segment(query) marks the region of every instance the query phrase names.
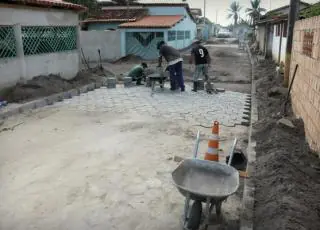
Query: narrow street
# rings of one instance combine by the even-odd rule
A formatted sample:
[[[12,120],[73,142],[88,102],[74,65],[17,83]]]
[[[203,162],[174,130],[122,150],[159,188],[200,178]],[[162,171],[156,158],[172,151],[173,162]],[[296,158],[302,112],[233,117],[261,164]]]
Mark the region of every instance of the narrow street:
[[[177,158],[192,157],[196,131],[200,130],[203,137],[210,136],[210,126],[213,120],[217,120],[221,123],[220,134],[221,159],[223,163],[235,136],[239,139],[239,147],[245,152],[248,135],[248,128],[242,125],[250,84],[250,69],[247,55],[233,47],[210,48],[211,53],[221,52],[219,57],[215,57],[211,75],[219,87],[223,86],[228,91],[215,95],[209,95],[204,92],[193,93],[189,84],[185,93],[176,92],[172,93],[167,87],[163,92],[158,89],[152,98],[148,87],[140,87],[124,88],[120,86],[115,89],[101,88],[32,112],[12,117],[5,122],[4,127],[13,127],[11,131],[0,132],[0,156],[1,180],[0,229],[13,230],[43,229],[52,230],[64,229],[131,230],[174,230],[181,229],[181,217],[183,212],[184,198],[172,184],[171,172],[178,166]],[[239,229],[239,218],[242,195],[242,185],[239,191],[222,204],[223,220],[218,221],[212,216],[212,226],[208,229]],[[208,144],[204,141],[200,147],[200,156],[203,160]],[[223,56],[222,52],[226,53],[227,57]],[[222,76],[224,71],[229,73]]]

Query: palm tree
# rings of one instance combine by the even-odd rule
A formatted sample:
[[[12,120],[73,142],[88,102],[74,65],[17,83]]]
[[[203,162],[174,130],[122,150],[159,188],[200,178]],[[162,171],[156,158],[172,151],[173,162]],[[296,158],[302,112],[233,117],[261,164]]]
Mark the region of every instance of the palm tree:
[[[256,20],[259,20],[261,15],[261,13],[266,11],[266,9],[260,7],[261,1],[262,0],[251,0],[251,8],[247,8],[246,11],[246,12],[250,17],[252,21],[252,24],[255,25]]]
[[[136,3],[139,1],[137,0],[112,0],[112,2],[114,2],[119,5],[127,5],[131,3]]]
[[[228,13],[228,18],[233,18],[234,22],[234,26],[235,26],[239,23],[238,22],[240,11],[242,8],[239,4],[239,2],[235,1],[233,2],[232,2],[228,10],[229,14]]]

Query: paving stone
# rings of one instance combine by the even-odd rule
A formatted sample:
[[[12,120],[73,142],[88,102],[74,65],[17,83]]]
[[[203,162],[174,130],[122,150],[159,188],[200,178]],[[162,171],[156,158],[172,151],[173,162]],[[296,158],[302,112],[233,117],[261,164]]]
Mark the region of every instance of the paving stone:
[[[124,86],[125,87],[132,87],[133,85],[132,78],[130,77],[125,77],[123,78]]]
[[[107,83],[106,84],[108,89],[111,89],[116,88],[116,78],[107,78]]]
[[[191,87],[186,84],[186,92],[171,92],[166,84],[164,91],[157,91],[152,98],[150,95],[150,89],[146,87],[136,87],[124,88],[123,86],[113,89],[106,90],[104,87],[72,98],[61,103],[61,106],[67,106],[72,107],[72,109],[96,111],[123,111],[134,110],[142,114],[147,114],[172,120],[185,120],[197,124],[210,124],[214,120],[218,120],[221,124],[231,126],[245,122],[244,118],[250,111],[246,112],[245,107],[247,98],[247,94],[226,91],[225,93],[212,96],[204,92],[199,92],[196,94],[191,93]],[[108,78],[109,83],[115,85],[116,79]]]
[[[204,80],[200,79],[202,80],[199,80],[197,81],[198,85],[198,90],[204,90],[205,88]]]

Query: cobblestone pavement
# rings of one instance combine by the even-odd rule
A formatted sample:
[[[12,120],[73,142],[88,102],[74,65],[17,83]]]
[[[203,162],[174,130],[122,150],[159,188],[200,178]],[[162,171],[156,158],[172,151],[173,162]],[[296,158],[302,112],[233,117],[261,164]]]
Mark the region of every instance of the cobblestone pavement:
[[[54,106],[65,106],[69,109],[73,110],[113,112],[126,112],[132,110],[138,113],[149,115],[156,117],[168,118],[172,120],[183,120],[204,126],[210,126],[213,120],[218,120],[221,125],[230,127],[248,122],[244,117],[245,109],[249,95],[241,93],[226,91],[228,92],[209,95],[203,91],[195,93],[188,86],[186,92],[172,92],[167,88],[162,91],[160,88],[156,89],[155,93],[152,97],[150,89],[145,87],[137,87],[125,88],[117,86],[119,88],[111,89],[101,88],[59,103]]]
[[[174,159],[178,157],[186,158],[192,156],[195,132],[199,129],[203,135],[210,135],[210,128],[193,127],[198,124],[210,126],[212,120],[217,119],[224,125],[233,125],[241,123],[248,95],[239,93],[227,92],[209,96],[205,92],[191,93],[189,85],[185,93],[158,90],[151,98],[150,88],[140,87],[109,89],[103,88],[24,114],[12,117],[6,121],[6,127],[16,127],[7,132],[0,132],[0,178],[1,182],[0,195],[3,199],[0,205],[0,229],[28,230],[37,229],[58,230],[62,229],[93,230],[174,230],[181,229],[180,221],[184,205],[184,198],[172,183],[171,172],[179,165]],[[213,212],[210,230],[223,229],[238,229],[239,218],[241,210],[242,186],[222,206],[223,218],[218,220]],[[239,126],[230,128],[220,127],[220,147],[226,154],[235,137],[247,136],[247,127]],[[207,149],[207,141],[202,141],[200,145],[198,157],[202,160]]]

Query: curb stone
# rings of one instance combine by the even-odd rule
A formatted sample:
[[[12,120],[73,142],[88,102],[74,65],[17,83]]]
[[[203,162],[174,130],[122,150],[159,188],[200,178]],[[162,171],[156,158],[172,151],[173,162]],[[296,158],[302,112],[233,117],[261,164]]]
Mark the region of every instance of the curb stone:
[[[248,53],[252,68],[252,79],[251,98],[251,102],[250,115],[251,119],[249,128],[248,149],[247,148],[248,157],[247,155],[248,161],[247,170],[249,177],[245,179],[242,205],[242,209],[240,217],[240,230],[253,230],[254,208],[254,204],[255,186],[253,177],[255,173],[256,157],[255,146],[256,148],[256,142],[252,139],[253,124],[258,121],[258,111],[256,95],[256,83],[254,79],[255,63],[250,49],[247,43],[246,48]]]
[[[92,83],[73,89],[59,93],[48,96],[41,99],[39,99],[22,104],[20,106],[3,111],[0,111],[0,120],[4,120],[9,117],[18,114],[26,112],[35,109],[44,107],[48,105],[52,105],[56,102],[62,101],[65,99],[69,99],[82,93],[85,93],[102,87],[106,85],[107,81],[101,81],[97,83]]]

